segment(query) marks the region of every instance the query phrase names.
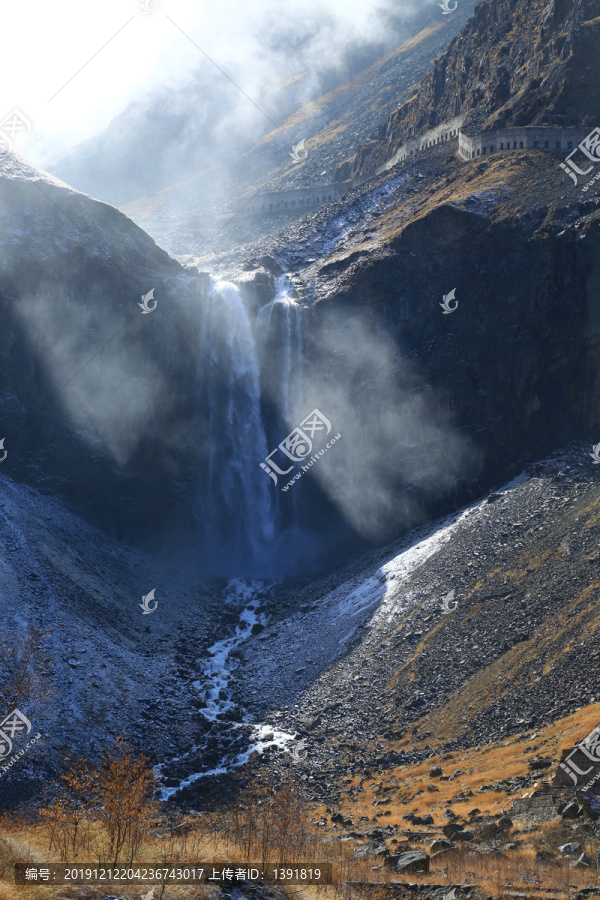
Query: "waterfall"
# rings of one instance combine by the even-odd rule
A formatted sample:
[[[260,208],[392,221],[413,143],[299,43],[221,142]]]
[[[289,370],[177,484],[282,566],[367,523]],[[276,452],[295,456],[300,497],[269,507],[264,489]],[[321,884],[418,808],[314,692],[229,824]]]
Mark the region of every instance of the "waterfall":
[[[302,349],[303,345],[302,322],[303,308],[292,297],[293,286],[288,274],[279,277],[275,299],[260,310],[257,322],[257,332],[260,336],[261,358],[264,366],[271,364],[271,382],[273,386],[269,392],[272,400],[287,428],[291,430],[299,423],[295,420],[302,414]]]
[[[278,278],[275,298],[260,310],[257,320],[257,338],[261,363],[261,382],[264,399],[268,401],[269,407],[275,414],[275,421],[270,422],[269,434],[272,439],[272,451],[302,419],[302,317],[303,309],[292,297],[293,285],[288,274]],[[278,525],[287,529],[297,526],[299,515],[298,503],[299,491],[291,495],[291,508],[282,509],[282,497],[277,489],[274,500]]]
[[[275,534],[275,517],[270,484],[258,466],[269,452],[261,412],[260,371],[251,321],[238,288],[229,282],[211,279],[211,285],[203,305],[199,344],[210,358],[210,366],[203,355],[199,360],[197,379],[199,392],[208,411],[202,445],[208,460],[206,476],[198,497],[195,510],[208,538],[212,537],[209,554],[212,559],[250,567],[265,558]],[[220,525],[222,530],[215,538]]]
[[[291,296],[293,287],[288,275],[279,279],[275,299],[264,306],[253,322],[239,290],[233,283],[212,278],[208,292],[202,299],[197,338],[203,353],[199,356],[196,379],[199,413],[203,423],[200,432],[201,483],[194,505],[195,515],[202,528],[209,566],[220,573],[262,575],[281,567],[281,546],[277,539],[297,524],[299,490],[286,505],[259,465],[302,419],[302,308]]]

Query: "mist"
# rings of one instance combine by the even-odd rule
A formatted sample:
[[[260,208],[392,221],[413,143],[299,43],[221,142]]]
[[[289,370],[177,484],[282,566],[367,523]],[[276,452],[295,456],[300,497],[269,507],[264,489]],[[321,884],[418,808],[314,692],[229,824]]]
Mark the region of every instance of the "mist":
[[[3,105],[23,108],[40,138],[29,148],[24,140],[18,151],[80,190],[118,206],[155,195],[163,189],[199,176],[203,186],[195,200],[205,212],[222,210],[229,199],[245,194],[246,184],[265,179],[264,164],[246,156],[263,137],[273,143],[271,165],[286,162],[291,144],[324,125],[339,106],[339,98],[321,106],[317,119],[303,107],[344,84],[418,30],[432,14],[436,4],[375,2],[345,3],[335,0],[291,4],[283,10],[274,0],[262,0],[251,7],[236,0],[195,10],[187,1],[162,2],[146,17],[133,3],[129,24],[77,75],[86,53],[78,53],[69,76],[63,63],[53,80],[53,65],[49,64],[48,80],[56,85],[57,94],[48,102],[29,87],[25,99],[7,97]],[[71,38],[83,28],[83,23],[75,22]],[[110,18],[111,28],[117,24],[114,9]],[[103,32],[110,33],[107,19]]]
[[[378,543],[423,520],[432,497],[448,494],[459,478],[476,474],[482,462],[469,436],[454,423],[443,397],[427,383],[427,373],[403,356],[381,322],[372,316],[346,310],[334,310],[322,315],[317,325],[308,328],[302,368],[290,393],[292,401],[287,424],[292,428],[298,425],[316,408],[332,423],[330,432],[317,435],[310,457],[319,456],[301,478],[315,480],[321,494],[333,503],[350,529],[368,541]],[[272,380],[268,398],[284,419],[286,412],[276,379]],[[322,454],[325,444],[339,434],[340,438]],[[289,487],[290,494],[299,490],[300,482]],[[286,492],[285,503],[292,504],[291,496]]]
[[[61,188],[55,185],[51,208],[34,189],[35,229],[28,236],[28,252],[40,260],[38,272],[25,280],[14,313],[68,428],[121,486],[121,475],[164,478],[170,488],[155,488],[163,509],[174,502],[173,540],[209,547],[203,561],[213,573],[284,574],[318,568],[335,557],[349,534],[365,544],[379,544],[420,522],[450,499],[455,483],[468,472],[475,476],[480,462],[466,434],[458,429],[445,403],[413,361],[403,358],[383,323],[365,312],[304,310],[297,320],[307,332],[288,349],[288,393],[281,393],[281,377],[270,378],[270,351],[290,339],[279,316],[266,322],[259,305],[249,309],[232,270],[249,247],[242,234],[233,253],[222,253],[218,266],[226,286],[208,288],[209,275],[189,268],[180,284],[168,276],[180,267],[120,212],[71,193],[66,214],[77,228],[63,222]],[[137,204],[138,219],[165,217],[185,244],[183,196],[193,219],[201,211],[217,212],[249,190],[260,190],[268,180],[298,175],[288,150],[293,142],[329,128],[333,134],[367,79],[351,80],[425,24],[436,4],[309,2],[282,11],[269,0],[262,0],[250,9],[234,1],[193,12],[187,4],[158,4],[147,17],[134,15],[121,34],[159,25],[171,36],[162,43],[154,31],[153,59],[145,60],[143,81],[106,79],[102,103],[91,92],[63,134],[50,121],[33,151],[42,158],[88,129],[90,110],[97,109],[99,125],[108,108],[121,108],[106,128],[48,168],[77,189],[114,204]],[[330,421],[335,444],[311,466],[311,474],[285,492],[273,488],[259,464],[316,408]],[[55,93],[57,115],[78,100],[106,63],[101,54]],[[159,309],[147,318],[138,311],[140,296],[155,286]],[[303,171],[334,177],[315,152]],[[7,250],[2,265],[10,272],[18,267]],[[161,195],[175,186],[181,189],[173,203]],[[113,60],[119,46],[116,36],[108,54]],[[145,467],[150,447],[153,470]],[[349,131],[348,147],[358,138]]]

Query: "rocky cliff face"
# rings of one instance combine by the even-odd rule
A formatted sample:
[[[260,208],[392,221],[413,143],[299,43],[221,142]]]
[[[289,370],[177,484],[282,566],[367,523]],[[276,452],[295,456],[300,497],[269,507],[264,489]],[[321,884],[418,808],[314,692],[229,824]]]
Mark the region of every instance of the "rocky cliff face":
[[[365,176],[389,160],[402,143],[455,116],[467,114],[466,128],[486,129],[537,124],[570,126],[595,125],[600,109],[600,90],[593,71],[600,46],[600,1],[592,0],[535,0],[526,3],[519,0],[486,0],[478,5],[472,18],[461,33],[435,62],[433,69],[423,80],[416,94],[390,115],[384,135],[371,141],[338,170],[337,177],[341,182]]]
[[[464,164],[442,145],[395,174],[316,215],[263,250],[262,261],[274,271],[295,270],[300,328],[291,344],[288,314],[256,319],[255,334],[270,330],[257,373],[233,363],[252,330],[238,332],[218,304],[207,305],[206,278],[179,266],[119,212],[34,173],[7,172],[0,183],[5,199],[5,228],[12,238],[3,250],[2,294],[6,326],[2,336],[4,464],[7,474],[60,496],[96,525],[138,538],[197,534],[198,518],[221,524],[233,517],[237,534],[256,532],[258,509],[266,536],[271,522],[282,542],[271,549],[284,566],[295,558],[304,571],[312,553],[304,538],[327,542],[327,563],[341,533],[346,554],[355,546],[348,538],[379,542],[470,499],[514,473],[522,463],[580,436],[595,440],[599,419],[598,215],[593,198],[577,201],[554,159],[542,154]],[[316,406],[345,439],[289,494],[264,495],[269,482],[258,464]],[[250,260],[237,276],[253,317],[273,294],[275,277]],[[281,387],[297,364],[295,353],[302,353],[303,408],[283,417]],[[153,286],[159,307],[144,316],[137,303]],[[266,433],[259,441],[258,384],[247,380],[259,377]],[[454,289],[459,308],[446,316],[439,305]],[[214,412],[240,402],[231,424]],[[215,314],[218,319],[206,330],[206,316]],[[239,512],[246,504],[254,524]],[[227,495],[212,491],[217,480]]]
[[[185,363],[193,357],[193,348],[175,317],[190,316],[202,293],[202,281],[195,270],[185,270],[121,213],[76,191],[6,154],[0,162],[0,213],[4,238],[0,252],[0,303],[3,325],[0,340],[0,421],[7,454],[3,472],[60,497],[101,526],[130,534],[151,533],[161,512],[167,518],[177,504],[175,482],[193,459],[191,428],[193,377]],[[138,304],[153,287],[158,306],[152,314],[143,314]]]
[[[370,396],[392,395],[388,380],[402,387],[402,407],[408,394],[424,398],[430,420],[445,425],[433,440],[414,441],[419,449],[408,452],[402,429],[386,438],[386,446],[399,474],[405,472],[405,457],[416,452],[421,463],[454,463],[450,433],[461,433],[472,455],[463,470],[454,473],[454,489],[473,496],[517,471],[525,459],[533,459],[579,436],[594,441],[600,428],[598,409],[600,358],[598,293],[600,254],[596,200],[588,194],[577,195],[552,156],[519,154],[463,164],[448,146],[440,145],[354,194],[330,213],[307,218],[301,232],[292,232],[268,249],[285,266],[295,261],[299,298],[308,306],[306,340],[309,347],[328,321],[330,331],[359,315],[368,316],[396,347],[396,362]],[[453,289],[459,307],[445,315],[440,304]],[[331,362],[334,378],[343,378],[335,358]]]

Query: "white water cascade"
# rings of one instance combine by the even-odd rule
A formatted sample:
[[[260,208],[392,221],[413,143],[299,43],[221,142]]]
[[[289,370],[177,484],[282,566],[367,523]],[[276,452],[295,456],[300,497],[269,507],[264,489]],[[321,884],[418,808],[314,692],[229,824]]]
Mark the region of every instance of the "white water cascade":
[[[303,307],[292,298],[293,286],[288,274],[279,277],[275,298],[260,310],[257,322],[257,334],[261,335],[261,353],[268,356],[270,343],[275,335],[283,339],[279,348],[279,370],[277,374],[277,393],[275,398],[281,417],[290,429],[299,424],[294,419],[301,415],[302,401],[302,352],[303,344],[302,321]]]
[[[284,732],[267,723],[256,724],[241,716],[238,722],[227,719],[227,714],[237,709],[232,695],[231,682],[234,676],[235,662],[231,660],[232,653],[250,637],[255,624],[266,624],[267,618],[261,610],[261,605],[269,589],[260,581],[248,582],[233,578],[227,585],[223,599],[224,604],[238,608],[240,612],[238,624],[230,637],[218,641],[208,648],[208,656],[204,662],[200,679],[194,682],[193,686],[204,699],[206,705],[202,710],[203,716],[218,729],[221,737],[221,756],[217,765],[204,767],[181,778],[175,786],[161,787],[161,797],[165,801],[182,789],[203,778],[221,775],[244,765],[254,751],[260,754],[272,747],[285,752],[296,737],[296,733]],[[189,759],[196,759],[201,748],[195,745],[182,755],[170,760],[187,768]],[[163,763],[154,768],[160,779],[163,775]],[[237,734],[244,735],[243,749],[236,740]]]
[[[222,523],[223,538],[217,539],[220,547],[226,547],[230,560],[259,563],[265,556],[275,534],[275,512],[269,480],[264,477],[259,465],[269,452],[261,412],[260,371],[251,321],[238,288],[229,282],[212,279],[202,314],[200,344],[209,356],[211,365],[207,365],[206,357],[199,358],[198,390],[208,401],[208,420],[202,438],[208,459],[208,473],[196,505],[196,515],[202,523],[209,523],[214,532],[216,523]],[[222,553],[215,551],[214,556],[220,560]]]

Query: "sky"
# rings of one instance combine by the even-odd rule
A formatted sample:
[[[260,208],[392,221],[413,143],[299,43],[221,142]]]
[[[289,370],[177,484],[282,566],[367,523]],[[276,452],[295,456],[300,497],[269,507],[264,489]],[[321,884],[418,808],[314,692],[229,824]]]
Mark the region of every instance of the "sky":
[[[309,44],[310,58],[323,59],[350,40],[386,38],[386,11],[408,8],[415,0],[410,0],[306,0],[225,0],[200,2],[189,0],[104,0],[94,3],[77,0],[56,0],[52,3],[28,2],[3,4],[0,13],[4,47],[0,56],[0,130],[14,143],[14,150],[37,165],[55,159],[81,141],[103,130],[127,103],[166,83],[182,86],[207,53],[251,98],[268,79],[276,79],[286,57],[295,53],[303,54]]]

